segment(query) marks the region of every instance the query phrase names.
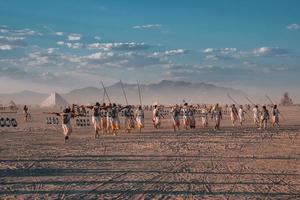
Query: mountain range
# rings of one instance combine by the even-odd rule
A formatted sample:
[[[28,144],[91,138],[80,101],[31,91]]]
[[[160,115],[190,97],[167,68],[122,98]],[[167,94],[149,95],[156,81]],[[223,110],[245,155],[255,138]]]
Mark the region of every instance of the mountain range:
[[[142,102],[144,104],[151,104],[155,102],[166,104],[182,103],[184,101],[192,103],[231,103],[227,96],[229,92],[233,98],[242,99],[245,95],[242,91],[231,88],[222,87],[211,84],[203,83],[194,83],[182,81],[174,81],[164,80],[156,84],[141,84],[140,87]],[[131,84],[118,82],[105,88],[106,90],[111,102],[126,104],[125,97],[122,88],[122,84],[129,104],[139,104],[139,99],[138,84]],[[69,103],[78,103],[82,104],[93,103],[97,101],[102,102],[103,100],[104,92],[103,88],[89,87],[84,87],[86,88],[74,89],[67,93],[61,94]],[[49,94],[38,93],[31,91],[21,91],[23,92],[8,94],[0,94],[0,102],[7,102],[11,100],[15,101],[18,104],[28,104],[32,105],[41,103]],[[105,101],[108,101],[105,94]]]

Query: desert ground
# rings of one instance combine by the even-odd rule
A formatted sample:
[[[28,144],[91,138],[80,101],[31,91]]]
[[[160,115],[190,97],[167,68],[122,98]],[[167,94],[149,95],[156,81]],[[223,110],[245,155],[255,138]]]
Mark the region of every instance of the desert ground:
[[[300,107],[291,107],[280,107],[281,113],[285,116],[280,128],[270,128],[266,130],[259,130],[252,125],[252,120],[248,118],[245,127],[230,127],[229,115],[224,115],[221,131],[213,131],[211,120],[208,128],[200,128],[200,119],[196,119],[198,127],[194,130],[181,130],[175,133],[171,129],[170,121],[168,116],[163,120],[161,129],[157,130],[152,129],[149,111],[146,118],[146,127],[140,135],[137,131],[126,133],[122,129],[117,136],[103,135],[98,139],[93,139],[93,127],[77,127],[73,119],[73,126],[74,130],[68,142],[64,144],[63,135],[60,125],[47,125],[45,121],[47,116],[41,109],[32,110],[33,121],[28,123],[22,122],[22,114],[1,114],[1,116],[12,116],[18,119],[19,124],[18,128],[0,128],[0,199],[300,199]]]

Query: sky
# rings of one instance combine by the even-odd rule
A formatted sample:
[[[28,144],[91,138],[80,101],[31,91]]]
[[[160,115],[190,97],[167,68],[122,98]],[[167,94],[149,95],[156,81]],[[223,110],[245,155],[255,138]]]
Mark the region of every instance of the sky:
[[[243,90],[249,93],[263,94],[267,92],[275,94],[280,94],[286,91],[299,96],[298,87],[300,83],[300,11],[300,0],[203,0],[199,1],[191,0],[150,0],[48,0],[0,0],[0,93],[7,93],[28,90],[43,92],[49,92],[53,91],[64,92],[77,88],[92,86],[100,87],[101,80],[107,85],[119,81],[134,83],[138,80],[143,83],[156,83],[162,80],[180,80],[192,82],[204,82]]]

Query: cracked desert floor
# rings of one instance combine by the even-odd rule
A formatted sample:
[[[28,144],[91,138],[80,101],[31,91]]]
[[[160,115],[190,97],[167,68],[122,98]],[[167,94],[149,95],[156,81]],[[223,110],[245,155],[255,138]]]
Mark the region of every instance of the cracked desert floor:
[[[238,127],[232,128],[229,123],[229,116],[225,115],[220,131],[212,131],[212,120],[207,130],[199,127],[200,119],[196,119],[198,127],[194,130],[181,131],[174,133],[170,127],[169,116],[162,120],[162,129],[154,130],[151,125],[150,113],[147,114],[145,130],[140,134],[135,131],[128,133],[121,132],[117,136],[103,135],[98,139],[93,139],[93,127],[83,127],[79,128],[74,124],[74,130],[68,142],[64,144],[61,126],[47,125],[45,121],[46,116],[39,110],[35,110],[32,114],[34,122],[23,124],[20,115],[16,116],[20,124],[19,128],[0,128],[0,199],[148,199],[300,199],[300,107],[280,107],[285,118],[280,128],[270,128],[266,130],[259,130],[251,125],[252,120],[248,118],[244,128]]]

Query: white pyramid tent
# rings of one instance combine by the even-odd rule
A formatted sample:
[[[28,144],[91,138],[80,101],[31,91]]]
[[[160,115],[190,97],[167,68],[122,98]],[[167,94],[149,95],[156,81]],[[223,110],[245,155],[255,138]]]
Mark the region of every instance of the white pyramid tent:
[[[9,109],[13,109],[12,110],[18,109],[18,108],[14,101],[11,100],[8,104]]]
[[[55,92],[53,93],[39,105],[42,107],[65,107],[69,105],[67,101],[60,95],[57,93]]]

